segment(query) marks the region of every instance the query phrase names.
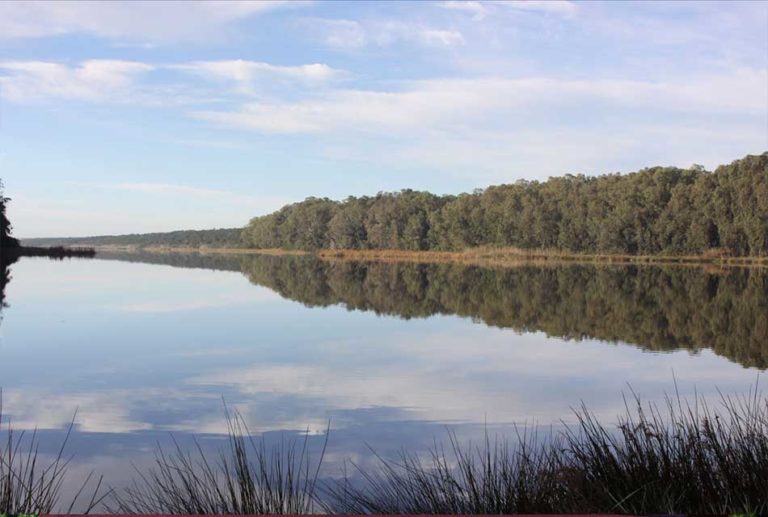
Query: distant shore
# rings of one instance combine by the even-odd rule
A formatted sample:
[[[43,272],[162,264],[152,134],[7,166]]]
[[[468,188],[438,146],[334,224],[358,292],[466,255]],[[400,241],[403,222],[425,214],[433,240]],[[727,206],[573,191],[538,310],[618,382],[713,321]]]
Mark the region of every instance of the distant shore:
[[[301,250],[269,249],[245,248],[223,247],[185,247],[163,246],[112,245],[97,245],[93,248],[98,252],[137,252],[142,251],[156,253],[190,253],[213,254],[246,254],[269,255],[309,255],[313,253]]]
[[[79,257],[90,258],[96,256],[96,250],[92,247],[66,247],[62,246],[42,247],[37,247],[22,246],[18,247],[5,247],[0,249],[0,254],[5,258],[17,259],[20,257],[34,257],[36,256],[54,258],[64,258]]]
[[[565,252],[560,250],[530,250],[514,248],[473,248],[461,251],[368,250],[343,249],[329,249],[312,251],[281,249],[229,248],[201,247],[119,246],[95,246],[96,251],[172,253],[232,254],[287,256],[313,255],[323,260],[427,263],[453,263],[469,265],[500,266],[508,266],[528,264],[595,263],[608,264],[691,265],[740,266],[768,266],[768,257],[735,257],[714,251],[700,255],[638,255],[616,254],[585,254]]]

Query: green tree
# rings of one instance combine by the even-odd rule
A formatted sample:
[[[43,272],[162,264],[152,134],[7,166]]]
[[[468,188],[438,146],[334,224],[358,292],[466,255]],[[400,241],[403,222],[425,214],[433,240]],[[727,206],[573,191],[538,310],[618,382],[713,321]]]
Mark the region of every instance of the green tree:
[[[4,184],[0,178],[0,250],[10,248],[16,248],[20,246],[19,241],[12,236],[12,226],[7,216],[7,203],[12,199],[4,195]]]

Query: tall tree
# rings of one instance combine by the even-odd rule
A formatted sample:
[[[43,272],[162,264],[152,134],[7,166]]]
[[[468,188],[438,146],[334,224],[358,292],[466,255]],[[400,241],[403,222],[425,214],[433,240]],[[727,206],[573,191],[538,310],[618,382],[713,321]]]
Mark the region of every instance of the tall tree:
[[[5,249],[10,248],[17,248],[21,245],[18,240],[11,236],[12,230],[12,226],[7,216],[6,210],[7,204],[11,199],[5,196],[4,189],[4,184],[0,178],[0,252]]]

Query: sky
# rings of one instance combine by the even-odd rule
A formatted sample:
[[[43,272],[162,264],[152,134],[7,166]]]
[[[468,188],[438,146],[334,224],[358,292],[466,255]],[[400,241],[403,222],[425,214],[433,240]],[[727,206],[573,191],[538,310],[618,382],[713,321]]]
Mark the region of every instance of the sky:
[[[0,174],[11,201],[8,210],[17,237],[76,236],[243,226],[249,219],[310,196],[334,198],[412,188],[446,195],[521,179],[540,180],[563,174],[628,172],[649,166],[702,164],[708,168],[768,150],[768,2],[586,2],[530,1],[330,2],[0,2]]]

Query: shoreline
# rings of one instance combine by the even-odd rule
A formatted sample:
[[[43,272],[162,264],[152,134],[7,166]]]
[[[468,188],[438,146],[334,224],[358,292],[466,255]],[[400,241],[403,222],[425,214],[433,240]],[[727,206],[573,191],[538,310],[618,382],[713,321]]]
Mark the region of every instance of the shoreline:
[[[396,250],[319,250],[316,255],[325,260],[337,259],[342,260],[441,263],[456,263],[460,264],[500,266],[508,265],[549,263],[553,264],[574,263],[591,263],[615,265],[629,264],[646,265],[704,265],[727,266],[768,266],[768,257],[734,257],[718,255],[646,255],[569,253],[557,250],[528,250],[513,248],[473,248],[462,251],[418,251]]]
[[[451,263],[484,266],[517,266],[531,264],[554,264],[583,263],[615,265],[691,265],[729,267],[768,267],[768,257],[751,256],[737,257],[711,254],[693,255],[645,255],[568,253],[557,250],[526,250],[514,248],[473,248],[462,251],[432,251],[386,250],[326,249],[314,251],[278,249],[232,248],[206,248],[126,245],[122,246],[107,245],[93,247],[98,252],[125,252],[184,253],[239,255],[299,256],[312,255],[324,261],[358,261],[424,263]]]
[[[96,251],[94,247],[76,246],[69,247],[65,246],[40,247],[34,246],[21,246],[19,247],[7,247],[0,249],[0,255],[7,258],[17,259],[21,257],[44,257],[57,259],[64,258],[75,258],[79,257],[90,258],[95,257]]]
[[[163,253],[197,253],[201,254],[250,255],[296,256],[313,254],[312,252],[301,250],[271,249],[244,248],[190,247],[152,246],[123,245],[97,245],[92,247],[98,252],[140,252]]]

